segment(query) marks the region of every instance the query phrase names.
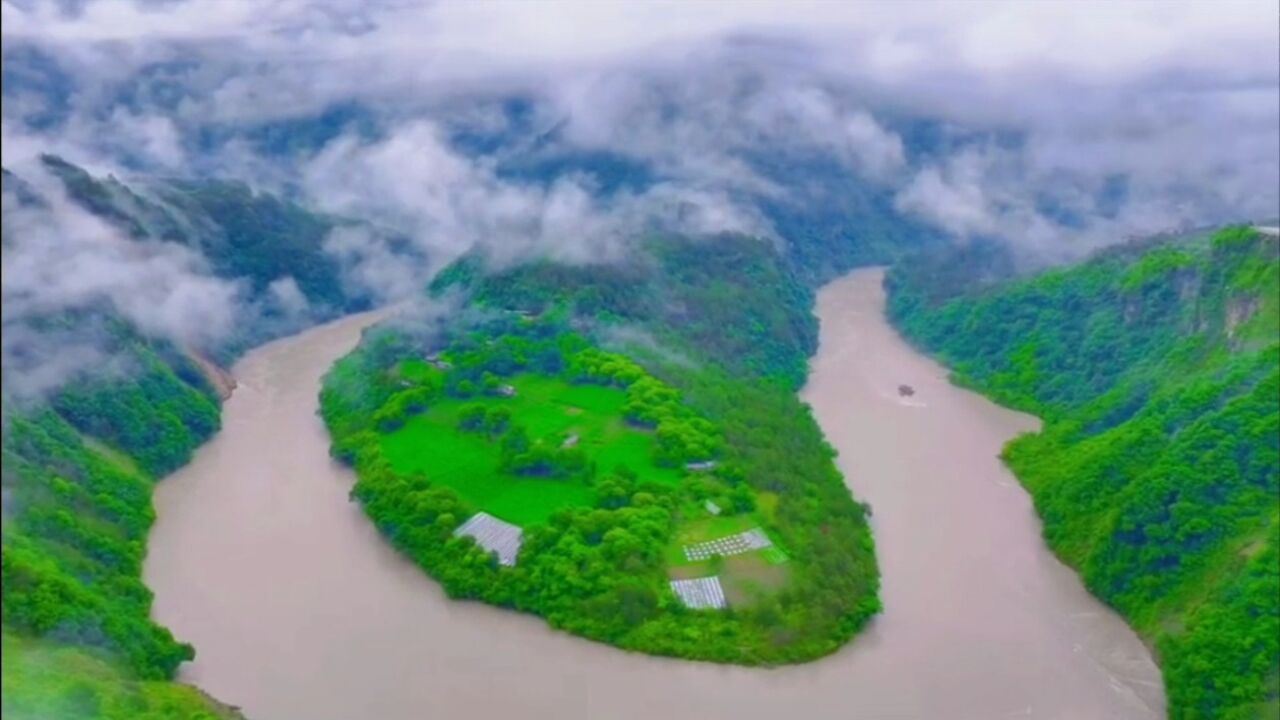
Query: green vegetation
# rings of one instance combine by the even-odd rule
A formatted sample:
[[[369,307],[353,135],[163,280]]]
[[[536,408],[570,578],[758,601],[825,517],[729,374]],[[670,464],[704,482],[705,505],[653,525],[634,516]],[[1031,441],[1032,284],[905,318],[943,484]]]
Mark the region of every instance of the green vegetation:
[[[358,438],[379,437],[378,461],[362,462],[360,498],[392,539],[440,576],[449,591],[543,614],[555,625],[628,647],[683,656],[766,663],[808,659],[836,649],[879,609],[873,549],[862,508],[850,499],[809,411],[793,397],[817,340],[810,289],[798,279],[832,274],[854,258],[882,258],[900,243],[888,223],[849,235],[833,215],[814,223],[779,206],[779,221],[803,237],[782,256],[763,240],[653,238],[636,264],[574,268],[536,262],[493,273],[473,256],[442,275],[436,290],[461,289],[477,309],[547,313],[554,342],[529,354],[508,340],[522,333],[508,328],[490,333],[496,348],[458,347],[455,372],[444,373],[386,337],[371,342],[330,377],[327,409],[340,455],[357,461]],[[31,319],[31,329],[91,342],[118,366],[84,375],[36,403],[5,402],[3,495],[5,714],[201,717],[202,697],[166,681],[194,650],[149,620],[150,594],[138,577],[152,513],[149,488],[156,478],[181,466],[218,426],[217,397],[197,367],[169,344],[142,337],[104,310]],[[380,234],[375,227],[313,213],[235,182],[156,180],[141,184],[94,176],[58,157],[43,158],[74,202],[134,238],[185,244],[205,257],[214,275],[244,280],[249,302],[262,311],[223,346],[203,349],[224,362],[255,343],[368,303],[344,282],[339,261],[323,249],[331,231],[345,227]],[[675,606],[664,581],[697,566],[664,558],[673,537],[706,527],[708,499],[723,508],[729,522],[766,527],[779,546],[717,565],[735,608],[725,613],[695,613]],[[523,579],[481,592],[490,560],[439,533],[480,507],[529,526]],[[845,194],[843,211],[889,213],[885,200]],[[43,203],[35,189],[5,170],[5,183],[26,207]],[[301,314],[273,294],[287,277],[308,301]],[[689,474],[682,462],[717,458],[716,472]],[[493,395],[497,379],[517,387],[515,398]],[[392,247],[412,253],[409,244],[384,236]],[[640,362],[598,349],[607,345]]]
[[[813,417],[795,396],[818,338],[809,284],[858,263],[888,261],[931,241],[917,228],[895,225],[890,198],[835,188],[829,213],[777,205],[768,212],[791,243],[783,251],[750,237],[651,238],[624,264],[574,266],[538,261],[496,270],[470,255],[437,276],[431,292],[462,294],[468,309],[440,328],[373,333],[327,377],[321,405],[339,458],[356,466],[354,496],[393,544],[438,579],[449,594],[544,616],[552,626],[632,650],[742,664],[796,663],[834,651],[879,610],[874,549],[864,509],[849,496]],[[1090,589],[1123,612],[1160,653],[1174,718],[1274,717],[1280,710],[1280,279],[1275,241],[1236,227],[1207,238],[1116,248],[1079,266],[1006,283],[1013,261],[997,246],[979,243],[900,264],[890,275],[891,316],[906,333],[953,365],[957,380],[1047,419],[1044,431],[1011,442],[1005,457],[1035,498],[1050,546],[1079,571]],[[17,717],[224,717],[233,712],[170,679],[194,651],[150,619],[151,594],[140,580],[154,479],[184,464],[218,426],[217,398],[199,370],[171,345],[145,338],[110,317],[78,311],[32,321],[37,330],[70,334],[92,323],[125,372],[77,379],[36,404],[5,403],[3,495],[3,713]],[[365,305],[323,246],[331,231],[350,224],[229,183],[160,181],[139,192],[113,178],[98,179],[56,158],[45,159],[77,203],[134,237],[182,243],[202,252],[217,276],[243,278],[264,319],[215,352],[221,357],[288,329]],[[518,565],[508,568],[453,531],[479,509],[521,525],[526,533]],[[689,611],[669,592],[668,579],[720,575],[731,607],[724,611]],[[689,561],[683,547],[760,527],[776,545],[730,557]],[[271,303],[273,283],[291,277],[309,304],[302,319]],[[41,201],[6,171],[23,203]],[[704,472],[687,472],[684,463],[715,460]],[[850,231],[848,217],[872,218]]]
[[[538,314],[554,308],[571,315],[591,319],[605,327],[643,329],[645,336],[633,338],[641,349],[657,344],[668,351],[666,362],[679,359],[671,353],[687,353],[691,362],[709,361],[738,376],[764,377],[797,389],[807,376],[807,359],[817,348],[817,323],[811,312],[814,300],[812,290],[800,282],[766,241],[748,237],[726,236],[692,240],[653,237],[631,262],[567,267],[547,261],[533,262],[484,276],[483,259],[471,255],[438,275],[431,287],[436,294],[457,287],[470,291],[474,305]]]
[[[718,575],[728,602],[734,606],[759,604],[785,586],[790,578],[787,554],[776,545],[726,557],[717,557],[707,560],[689,560],[683,548],[688,545],[719,539],[772,524],[765,513],[747,513],[738,515],[710,517],[687,521],[679,525],[665,551],[670,576],[674,579],[684,579]],[[688,512],[684,517],[697,517],[700,513]]]
[[[315,321],[367,307],[370,299],[344,280],[339,259],[324,249],[333,229],[345,227],[373,234],[373,228],[342,219],[317,214],[267,193],[259,193],[239,182],[155,180],[133,187],[112,176],[100,179],[59,157],[43,155],[43,165],[61,180],[69,197],[79,205],[134,238],[172,242],[190,247],[208,261],[210,270],[218,277],[244,281],[257,310],[241,322],[236,335],[225,347],[208,349],[224,360],[252,346]],[[274,295],[275,284],[290,278],[306,302],[304,316]],[[414,252],[408,243],[397,243],[397,249],[406,253]]]
[[[5,515],[2,550],[5,716],[48,717],[123,717],[222,716],[216,706],[191,689],[169,683],[180,663],[193,657],[194,650],[150,619],[151,593],[140,580],[146,536],[154,517],[150,500],[153,478],[186,462],[194,449],[218,428],[216,397],[194,368],[169,347],[144,340],[120,323],[113,323],[112,343],[135,371],[131,376],[73,382],[48,400],[19,409],[6,401],[3,453],[3,494]]]
[[[99,651],[17,636],[6,631],[3,635],[3,683],[2,714],[8,720],[48,720],[60,718],[100,718],[104,720],[221,720],[241,717],[234,709],[220,704],[195,688],[174,682],[140,680],[126,668],[121,667]]]
[[[326,380],[320,406],[334,438],[333,454],[355,466],[359,478],[353,493],[385,536],[439,580],[449,594],[541,615],[558,628],[637,651],[725,662],[767,664],[808,660],[835,650],[879,609],[873,546],[862,507],[852,501],[809,410],[794,396],[816,338],[809,291],[795,280],[769,245],[741,238],[653,240],[635,264],[580,269],[540,262],[486,275],[481,258],[468,257],[441,275],[434,290],[462,289],[473,309],[430,331],[385,330],[369,334],[356,352],[337,363]],[[522,525],[525,535],[517,565],[508,567],[453,531],[479,509]],[[690,564],[672,550],[684,539],[760,526],[779,547]],[[732,606],[723,612],[684,609],[669,588],[669,579],[720,574]],[[709,499],[723,511],[714,519],[705,507]],[[685,464],[715,461],[695,471]]]
[[[346,304],[338,261],[321,250],[327,236],[337,222],[265,193],[255,193],[244,183],[209,181],[179,181],[157,182],[147,189],[154,197],[139,193],[114,177],[99,179],[59,157],[44,155],[43,165],[61,179],[70,197],[83,207],[137,238],[151,237],[192,246],[211,262],[211,268],[217,276],[247,279],[255,292],[263,292],[272,281],[284,276],[293,277],[306,297],[317,304],[340,308]]]
[[[943,234],[896,208],[894,193],[881,185],[844,171],[833,158],[814,155],[805,158],[762,155],[752,158],[752,164],[779,186],[792,189],[785,196],[760,197],[760,206],[781,238],[787,240],[783,251],[790,265],[807,284],[815,287],[834,279],[854,267],[893,264],[910,252],[939,250],[949,242]]]
[[[195,650],[150,620],[151,592],[141,583],[141,563],[153,514],[149,492],[155,479],[182,466],[219,425],[217,395],[198,367],[170,343],[143,337],[107,308],[78,308],[44,316],[15,319],[15,356],[24,357],[21,343],[34,336],[78,354],[87,347],[102,355],[104,365],[69,379],[44,398],[22,402],[6,393],[4,398],[3,549],[3,621],[6,637],[5,712],[57,714],[62,690],[92,699],[100,717],[195,716],[202,696],[167,682]],[[201,253],[217,276],[243,281],[255,311],[225,344],[203,349],[225,362],[247,347],[312,322],[365,306],[368,300],[344,283],[338,260],[323,249],[332,229],[354,223],[319,215],[237,183],[154,181],[140,191],[112,177],[100,179],[56,157],[44,157],[45,168],[60,178],[71,200],[134,238],[184,244]],[[45,201],[19,178],[5,171],[4,183],[26,207],[37,208]],[[307,302],[300,313],[286,283],[283,301],[275,295],[283,280],[290,279]],[[30,672],[10,673],[10,650],[31,660]],[[131,684],[113,694],[103,687],[112,676]],[[39,669],[52,663],[68,674],[64,682]],[[71,716],[95,715],[88,709]]]
[[[981,263],[959,261],[899,266],[888,277],[891,317],[911,337],[953,366],[956,380],[1046,418],[1043,433],[1018,438],[1006,448],[1006,459],[1034,497],[1049,545],[1081,573],[1089,589],[1119,609],[1157,650],[1164,671],[1172,718],[1274,718],[1280,707],[1280,259],[1276,241],[1246,228],[1228,228],[1211,237],[1112,249],[1080,265],[990,287],[967,290],[961,278],[980,278]],[[939,297],[937,277],[950,272],[952,294]]]
[[[155,479],[182,466],[219,425],[217,395],[198,367],[172,344],[142,336],[107,308],[77,308],[43,316],[14,318],[15,356],[25,360],[23,343],[35,337],[79,355],[90,347],[104,363],[61,384],[44,398],[20,401],[11,395],[6,367],[3,442],[3,623],[5,634],[5,715],[123,717],[220,715],[223,711],[190,689],[167,682],[195,650],[150,620],[151,592],[141,583],[141,564],[153,515],[150,490]],[[255,311],[225,344],[203,349],[225,362],[247,347],[311,322],[365,306],[367,300],[344,283],[338,260],[323,249],[330,232],[348,222],[311,213],[290,203],[234,183],[155,181],[140,192],[114,178],[99,179],[57,157],[45,156],[44,167],[60,178],[71,200],[134,238],[180,243],[200,252],[216,275],[243,281]],[[6,171],[3,180],[25,207],[38,209],[44,201],[29,185]],[[291,280],[307,302],[300,312],[286,280]],[[28,362],[57,365],[61,358],[32,356]],[[275,297],[284,280],[283,298]]]
[[[81,307],[43,316],[6,319],[6,333],[15,332],[14,355],[33,364],[58,366],[63,357],[25,357],[25,342],[37,337],[80,357],[88,348],[102,357],[103,366],[75,376],[43,398],[21,401],[9,394],[10,368],[5,368],[3,507],[3,623],[5,634],[5,714],[34,716],[183,717],[223,712],[196,692],[167,682],[195,650],[150,620],[151,592],[141,583],[141,564],[153,515],[150,490],[155,479],[182,466],[219,425],[218,397],[198,367],[171,344],[142,336],[107,308]],[[99,179],[57,157],[45,156],[44,167],[60,178],[71,200],[134,238],[184,244],[201,253],[217,276],[242,280],[255,311],[222,346],[202,349],[225,362],[250,345],[367,303],[342,281],[339,262],[323,248],[329,233],[346,222],[316,214],[236,183],[156,181],[140,192],[114,178]],[[4,182],[26,208],[40,209],[45,199],[7,170]],[[300,312],[287,280],[291,280],[306,301]]]
[[[572,384],[561,378],[524,374],[508,379],[516,391],[515,397],[487,396],[468,398],[439,397],[425,410],[382,438],[382,451],[394,470],[400,474],[428,473],[436,484],[452,488],[473,506],[514,523],[545,522],[556,509],[567,506],[588,507],[594,505],[590,468],[631,467],[641,479],[676,484],[681,476],[675,469],[653,465],[655,434],[630,425],[621,414],[627,395],[621,388]],[[502,454],[520,436],[529,447],[519,458]],[[548,466],[536,472],[539,450]],[[573,447],[562,447],[573,438]]]

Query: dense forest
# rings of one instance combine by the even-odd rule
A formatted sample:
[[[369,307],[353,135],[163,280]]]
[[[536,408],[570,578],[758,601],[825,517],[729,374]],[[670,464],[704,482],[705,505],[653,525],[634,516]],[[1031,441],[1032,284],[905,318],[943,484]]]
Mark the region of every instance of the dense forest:
[[[999,254],[964,249],[925,262],[900,264],[887,277],[891,319],[911,338],[949,363],[957,381],[1046,419],[1043,432],[1017,438],[1005,449],[1006,460],[1033,496],[1049,545],[1081,574],[1089,589],[1121,611],[1156,650],[1165,676],[1171,718],[1273,718],[1280,709],[1280,252],[1276,237],[1235,226],[1210,235],[1131,244],[1108,249],[1082,264],[1000,283]]]
[[[108,322],[115,357],[127,359],[131,370],[126,376],[82,376],[40,403],[4,404],[3,484],[3,553],[4,717],[105,717],[109,718],[230,717],[232,712],[191,688],[167,682],[195,651],[149,618],[152,594],[140,578],[147,534],[154,519],[150,492],[155,479],[187,462],[195,448],[220,427],[216,393],[194,365],[171,346],[142,337],[119,320]],[[63,321],[89,322],[83,317]]]
[[[471,309],[429,332],[391,329],[368,336],[357,352],[340,362],[326,381],[321,408],[334,436],[334,454],[355,465],[359,478],[354,494],[390,540],[441,581],[449,593],[543,615],[556,627],[632,649],[667,655],[752,664],[802,661],[833,652],[879,609],[873,544],[863,508],[850,497],[818,427],[795,393],[816,338],[810,291],[797,281],[771,245],[744,237],[655,239],[627,266],[577,268],[538,263],[487,273],[481,257],[466,257],[436,279],[434,293],[465,292]],[[628,390],[624,412],[632,424],[655,424],[655,464],[677,464],[715,454],[717,470],[666,486],[637,477],[636,467],[598,468],[594,506],[553,512],[547,523],[528,526],[518,565],[508,568],[450,533],[476,509],[426,472],[398,473],[382,452],[375,423],[433,405],[433,396],[471,395],[491,376],[503,379],[532,371],[558,374],[574,383],[604,383]],[[728,508],[748,509],[767,496],[769,528],[790,556],[788,581],[779,591],[748,606],[719,611],[687,611],[671,596],[662,567],[662,550],[689,509],[713,495]],[[398,367],[440,351],[453,365],[440,379],[407,383]],[[471,409],[459,421],[477,430],[487,423]]]
[[[818,324],[812,313],[813,293],[767,241],[743,236],[719,236],[693,240],[661,237],[649,238],[627,263],[570,266],[540,260],[486,273],[483,255],[470,255],[448,267],[432,281],[431,290],[437,296],[453,288],[468,291],[474,305],[537,314],[552,308],[564,308],[574,316],[598,324],[611,340],[623,341],[632,335],[632,345],[662,347],[710,360],[727,371],[766,379],[797,390],[806,377],[808,356],[816,350]]]

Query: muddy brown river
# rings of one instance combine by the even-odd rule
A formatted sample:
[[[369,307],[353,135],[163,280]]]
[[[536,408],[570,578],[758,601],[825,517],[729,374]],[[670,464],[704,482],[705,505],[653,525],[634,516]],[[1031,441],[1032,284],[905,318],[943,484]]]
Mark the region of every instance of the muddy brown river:
[[[815,663],[772,670],[734,668],[633,655],[550,630],[536,618],[446,599],[437,585],[387,546],[347,496],[352,474],[327,458],[328,437],[316,414],[319,379],[332,362],[352,348],[373,315],[353,316],[259,348],[234,366],[240,386],[224,406],[224,428],[187,467],[161,482],[144,576],[156,593],[154,616],[198,650],[180,676],[259,720],[474,718],[807,720],[904,718],[1096,720],[1163,717],[1164,700],[1159,675],[1148,652],[1121,619],[1087,594],[1076,577],[1045,549],[1029,499],[996,457],[1004,441],[1038,423],[948,384],[944,369],[907,346],[885,322],[880,270],[861,270],[829,285],[820,293],[821,342],[804,395],[840,456],[838,461],[856,495],[872,504],[886,611],[843,651]],[[900,397],[900,384],[911,385],[915,395]]]

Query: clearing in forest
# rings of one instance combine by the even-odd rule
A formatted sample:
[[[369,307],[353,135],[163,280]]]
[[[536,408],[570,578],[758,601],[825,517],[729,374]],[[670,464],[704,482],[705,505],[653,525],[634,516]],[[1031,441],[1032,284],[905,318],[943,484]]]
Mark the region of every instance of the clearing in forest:
[[[381,437],[384,454],[398,473],[424,472],[431,481],[451,488],[482,510],[518,526],[544,521],[556,510],[565,506],[592,507],[596,498],[590,484],[579,479],[515,475],[502,469],[498,442],[489,436],[460,429],[463,411],[469,406],[481,406],[488,410],[502,408],[511,412],[510,424],[524,427],[531,441],[561,447],[569,436],[577,435],[576,447],[603,474],[622,464],[637,474],[639,480],[674,485],[683,477],[680,469],[658,467],[652,462],[653,432],[627,424],[621,412],[627,394],[619,388],[590,384],[573,384],[559,377],[525,374],[507,380],[517,390],[514,396],[441,397],[430,404],[426,411],[407,420],[402,427]],[[401,371],[408,378],[423,369],[413,365]]]
[[[788,556],[762,527],[763,511],[726,517],[709,516],[689,520],[682,523],[665,552],[669,576],[674,582],[718,575],[718,581],[728,605],[740,607],[753,604],[760,598],[774,593],[785,585],[789,576]]]

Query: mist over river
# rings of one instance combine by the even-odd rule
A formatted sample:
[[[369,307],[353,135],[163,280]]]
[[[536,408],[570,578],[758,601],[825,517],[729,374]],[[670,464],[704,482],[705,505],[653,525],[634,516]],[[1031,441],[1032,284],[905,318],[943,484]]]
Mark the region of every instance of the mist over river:
[[[1164,717],[1164,700],[1158,670],[1136,635],[1045,549],[1029,498],[996,457],[1005,441],[1038,423],[948,384],[945,370],[912,349],[886,324],[880,270],[858,270],[820,292],[821,343],[803,398],[812,405],[855,495],[872,505],[885,611],[843,651],[814,663],[771,670],[736,668],[634,655],[547,629],[542,620],[472,603],[449,602],[435,582],[391,549],[348,496],[353,474],[328,458],[328,436],[316,412],[320,378],[334,361],[355,346],[362,328],[380,317],[375,313],[353,316],[262,346],[232,369],[240,385],[224,406],[223,429],[186,467],[159,483],[144,579],[155,592],[154,616],[198,650],[180,676],[258,720],[474,718],[623,719],[888,718],[1097,720]],[[901,383],[915,389],[910,397],[899,396]]]

